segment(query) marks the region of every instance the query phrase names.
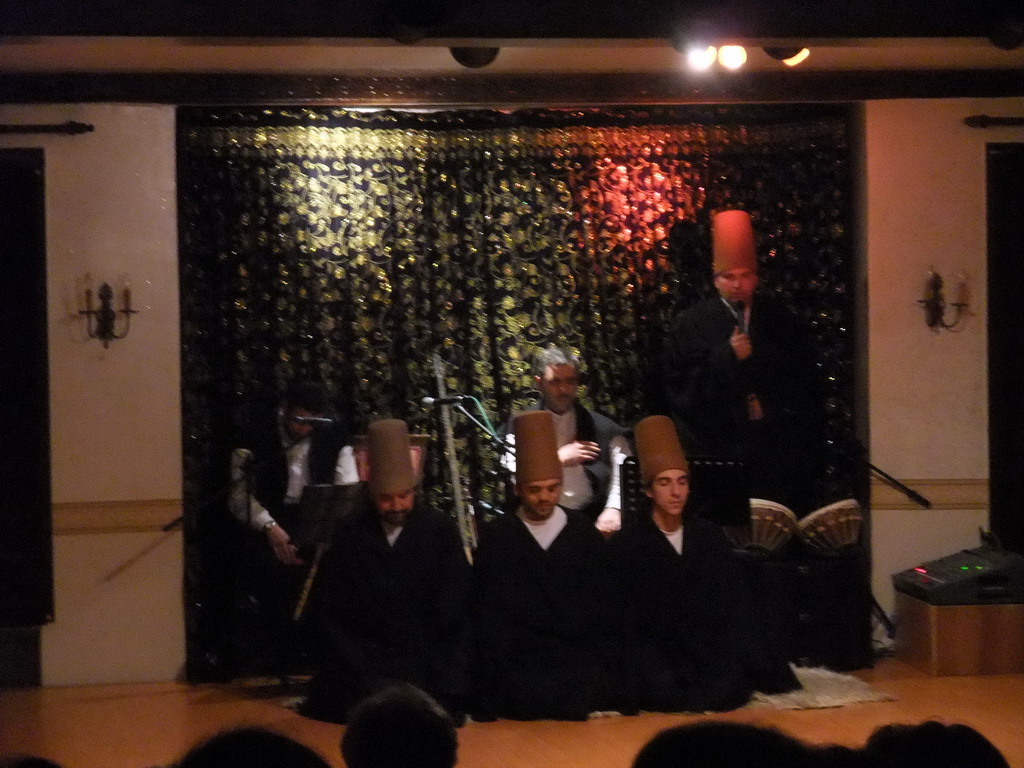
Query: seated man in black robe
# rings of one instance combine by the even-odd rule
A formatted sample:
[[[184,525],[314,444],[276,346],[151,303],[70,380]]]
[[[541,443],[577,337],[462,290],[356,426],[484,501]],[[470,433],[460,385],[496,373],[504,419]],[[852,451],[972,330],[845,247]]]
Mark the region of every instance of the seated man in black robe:
[[[744,585],[721,529],[709,521],[684,515],[689,492],[688,464],[672,422],[667,416],[653,416],[641,421],[635,428],[641,478],[651,502],[650,512],[612,538],[610,545],[616,565],[617,581],[625,592],[629,618],[628,656],[635,670],[639,708],[654,711],[724,711],[744,705],[756,689],[774,693],[800,687],[787,663],[759,645]]]
[[[620,638],[615,594],[610,578],[606,546],[601,535],[586,516],[557,506],[561,490],[561,472],[552,417],[547,411],[531,411],[514,418],[517,461],[516,477],[520,506],[516,513],[496,518],[482,529],[474,562],[479,639],[480,714],[518,719],[551,719],[582,720],[595,711],[628,708],[630,703],[621,682]]]
[[[312,681],[302,714],[324,720],[343,723],[348,710],[364,697],[396,681],[411,683],[430,694],[460,721],[469,691],[469,629],[470,569],[453,517],[416,504],[417,478],[407,426],[397,419],[372,422],[368,432],[369,499],[363,508],[341,522],[322,567],[316,604],[323,645],[321,668]]]

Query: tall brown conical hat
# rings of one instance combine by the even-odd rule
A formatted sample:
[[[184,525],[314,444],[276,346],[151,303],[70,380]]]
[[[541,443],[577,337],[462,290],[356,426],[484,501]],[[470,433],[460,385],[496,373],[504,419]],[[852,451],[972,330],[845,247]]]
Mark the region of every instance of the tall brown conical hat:
[[[715,214],[712,219],[713,263],[714,274],[737,269],[748,269],[757,272],[757,263],[753,230],[749,214],[741,210],[726,210]]]
[[[674,424],[668,416],[656,415],[645,418],[636,425],[634,432],[640,466],[642,485],[648,485],[661,473],[668,470],[681,470],[688,473],[688,463],[680,443]]]
[[[398,419],[384,419],[370,423],[368,430],[369,485],[372,492],[378,494],[403,493],[414,488],[418,480],[411,456],[411,442],[407,426],[404,422]]]
[[[513,430],[515,438],[516,468],[516,480],[520,485],[543,480],[562,479],[562,467],[557,455],[558,448],[553,419],[551,413],[545,410],[523,412],[513,419]]]

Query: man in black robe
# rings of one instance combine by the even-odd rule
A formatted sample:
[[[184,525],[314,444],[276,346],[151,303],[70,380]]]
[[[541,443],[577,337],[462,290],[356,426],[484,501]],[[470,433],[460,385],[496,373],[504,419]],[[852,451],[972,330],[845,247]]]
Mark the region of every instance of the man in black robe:
[[[316,604],[323,645],[321,666],[311,683],[302,714],[331,722],[343,722],[349,709],[361,699],[395,681],[411,683],[431,695],[459,720],[464,715],[469,689],[469,607],[471,586],[469,565],[453,518],[415,503],[417,475],[408,430],[402,421],[391,419],[371,423],[368,433],[369,497],[364,507],[341,523],[322,566]]]
[[[546,411],[530,411],[514,418],[517,464],[517,490],[521,504],[515,513],[493,519],[481,532],[474,563],[479,642],[479,702],[481,714],[518,719],[549,719],[582,720],[596,710],[629,709],[632,703],[622,682],[618,609],[605,544],[599,532],[586,517],[558,506],[561,490],[561,471],[552,416]]]
[[[688,463],[671,420],[665,416],[653,416],[641,421],[635,429],[642,481],[652,509],[635,524],[616,534],[610,541],[619,586],[623,589],[629,617],[627,646],[640,708],[655,711],[724,711],[744,705],[755,689],[776,693],[800,687],[784,658],[759,642],[742,576],[738,571],[724,535],[718,525],[683,514],[689,493]]]
[[[750,496],[781,502],[801,517],[812,510],[811,492],[821,453],[822,395],[816,379],[812,347],[807,332],[787,308],[765,296],[755,295],[758,279],[753,232],[749,216],[741,210],[720,211],[713,219],[714,281],[719,294],[684,311],[673,324],[665,340],[663,362],[665,394],[689,455],[739,462],[746,470]]]

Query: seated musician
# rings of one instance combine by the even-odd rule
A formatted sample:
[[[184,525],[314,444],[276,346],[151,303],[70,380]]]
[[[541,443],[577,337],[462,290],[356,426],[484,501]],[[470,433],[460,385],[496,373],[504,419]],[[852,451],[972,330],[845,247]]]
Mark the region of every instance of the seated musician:
[[[240,558],[241,572],[234,641],[237,658],[232,660],[238,673],[286,674],[300,670],[303,642],[292,616],[306,578],[308,552],[299,553],[295,537],[303,522],[301,499],[307,485],[354,484],[359,480],[345,428],[334,415],[326,389],[315,381],[295,381],[288,389],[275,416],[267,419],[254,433],[246,437],[232,455],[229,509],[243,527]]]
[[[651,416],[636,424],[635,435],[642,482],[651,505],[648,513],[609,540],[618,584],[624,589],[629,621],[627,656],[634,668],[640,709],[671,712],[725,711],[746,704],[755,689],[775,693],[800,687],[784,659],[772,659],[771,649],[759,648],[744,585],[723,532],[716,524],[685,514],[689,490],[689,468],[673,423],[667,416]]]
[[[562,468],[562,483],[559,504],[563,509],[581,511],[603,533],[607,536],[621,527],[621,463],[631,452],[625,429],[597,411],[585,408],[579,401],[581,362],[571,350],[550,345],[538,353],[534,366],[534,383],[542,398],[533,409],[550,413],[555,426],[558,448],[557,455]],[[516,472],[515,453],[507,453],[503,461],[510,474]],[[505,428],[508,441],[515,444],[510,421]]]
[[[314,621],[321,634],[321,663],[301,712],[311,718],[344,723],[349,709],[363,698],[395,681],[408,682],[429,693],[460,721],[464,713],[468,694],[470,567],[453,517],[417,503],[418,473],[407,425],[396,418],[371,422],[368,432],[368,495],[363,506],[339,523],[334,541],[323,561],[313,603]]]

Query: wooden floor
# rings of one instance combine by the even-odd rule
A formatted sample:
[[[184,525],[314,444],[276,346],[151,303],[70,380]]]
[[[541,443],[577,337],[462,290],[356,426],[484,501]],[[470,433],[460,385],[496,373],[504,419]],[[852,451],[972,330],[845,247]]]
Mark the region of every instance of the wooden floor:
[[[286,694],[275,688],[247,688],[237,685],[163,684],[0,690],[0,751],[39,754],[70,768],[144,768],[168,764],[198,739],[232,725],[257,724],[275,728],[317,749],[335,766],[342,766],[338,745],[342,727],[306,720],[283,706]],[[967,723],[982,732],[1002,750],[1012,766],[1024,767],[1024,675],[931,678],[893,659],[882,660],[874,669],[856,673],[875,687],[897,697],[897,701],[856,705],[833,709],[790,711],[745,708],[716,718],[773,725],[810,742],[860,745],[877,726],[892,722],[915,723],[930,719]],[[469,723],[460,730],[460,768],[628,768],[638,749],[655,733],[666,727],[694,720],[699,716],[650,715],[615,717],[582,723],[520,722]]]

